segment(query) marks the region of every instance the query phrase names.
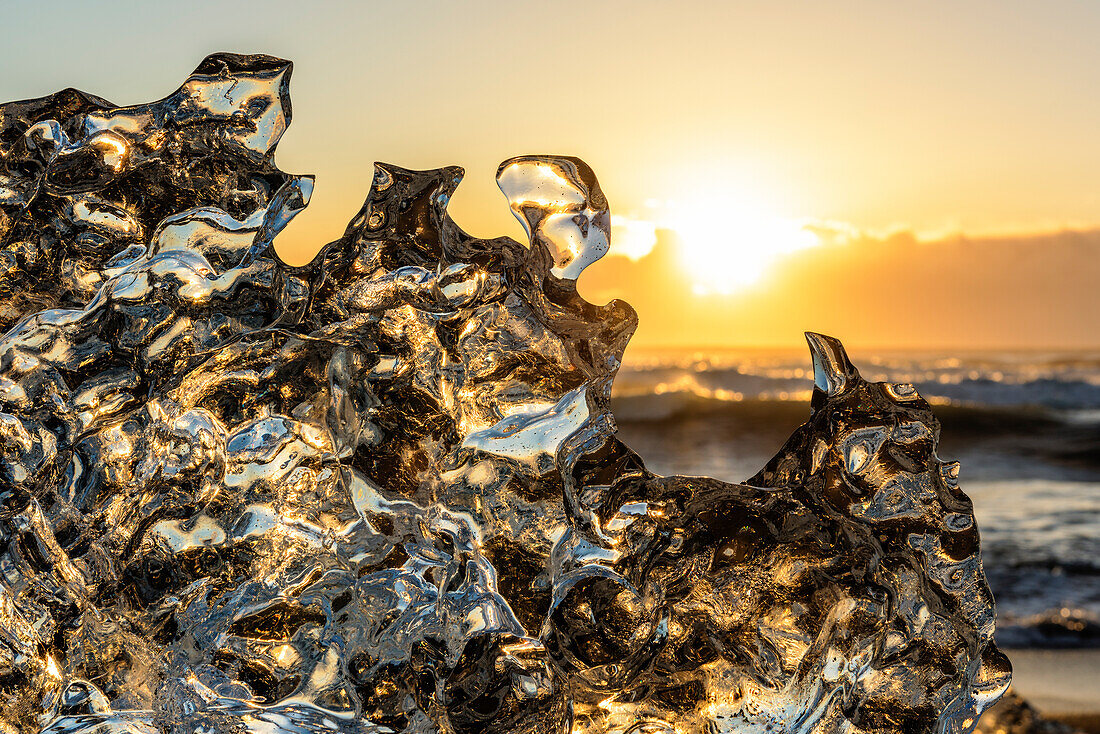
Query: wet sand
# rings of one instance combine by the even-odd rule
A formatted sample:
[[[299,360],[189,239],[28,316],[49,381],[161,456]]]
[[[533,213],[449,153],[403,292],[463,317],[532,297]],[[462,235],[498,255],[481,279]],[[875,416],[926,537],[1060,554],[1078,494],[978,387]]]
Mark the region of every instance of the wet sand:
[[[1019,649],[1005,651],[1014,666],[1013,683],[1015,690],[1043,716],[1070,724],[1085,731],[1100,734],[1100,649],[1062,650]]]

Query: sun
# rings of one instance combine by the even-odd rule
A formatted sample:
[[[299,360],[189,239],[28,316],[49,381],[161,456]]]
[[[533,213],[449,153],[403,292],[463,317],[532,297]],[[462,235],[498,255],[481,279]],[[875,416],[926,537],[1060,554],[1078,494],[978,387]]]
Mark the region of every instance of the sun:
[[[705,205],[700,204],[673,212],[669,224],[678,236],[681,264],[692,282],[694,292],[698,295],[728,295],[759,283],[776,260],[785,255],[818,245],[819,238],[801,222],[777,216],[759,205],[718,200]]]

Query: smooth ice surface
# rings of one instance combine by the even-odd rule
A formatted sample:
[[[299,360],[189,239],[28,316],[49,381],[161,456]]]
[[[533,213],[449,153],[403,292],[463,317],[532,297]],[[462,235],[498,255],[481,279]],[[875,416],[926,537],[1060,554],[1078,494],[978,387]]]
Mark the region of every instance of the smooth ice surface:
[[[157,103],[121,108],[77,90],[0,106],[0,581],[0,730],[24,732],[531,732],[964,732],[1005,691],[1008,663],[993,645],[994,609],[982,569],[971,503],[957,486],[957,466],[936,459],[938,423],[911,385],[864,382],[835,339],[809,334],[815,377],[810,418],[748,484],[655,475],[615,435],[610,388],[637,317],[625,303],[589,304],[576,293],[577,275],[609,249],[610,212],[592,170],[574,157],[525,156],[502,163],[497,179],[531,242],[469,237],[445,213],[463,171],[456,167],[420,172],[378,163],[369,197],[343,236],[303,269],[282,264],[270,243],[309,199],[313,181],[276,169],[273,149],[290,121],[289,63],[268,56],[209,56],[178,91]]]

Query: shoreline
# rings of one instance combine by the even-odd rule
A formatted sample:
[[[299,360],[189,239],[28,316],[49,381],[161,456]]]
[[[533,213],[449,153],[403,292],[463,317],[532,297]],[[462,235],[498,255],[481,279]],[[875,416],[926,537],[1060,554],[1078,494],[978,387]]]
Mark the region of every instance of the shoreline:
[[[1064,723],[1086,732],[1100,734],[1100,649],[1004,649],[1013,666],[1013,689],[1043,717]]]

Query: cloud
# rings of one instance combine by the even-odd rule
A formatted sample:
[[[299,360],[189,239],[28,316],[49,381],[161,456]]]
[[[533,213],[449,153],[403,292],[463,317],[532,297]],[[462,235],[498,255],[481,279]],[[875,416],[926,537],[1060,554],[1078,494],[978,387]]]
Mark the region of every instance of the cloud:
[[[652,221],[644,219],[636,219],[620,215],[612,215],[612,246],[609,254],[623,256],[631,260],[637,260],[649,254],[657,243],[657,225]]]
[[[635,342],[650,345],[798,345],[803,329],[831,333],[855,345],[874,347],[1015,348],[1100,347],[1100,229],[1051,231],[1045,233],[986,236],[955,235],[926,240],[905,229],[886,233],[865,233],[842,223],[818,222],[807,225],[822,244],[777,258],[758,285],[728,294],[701,293],[683,266],[676,233],[655,227],[653,246],[639,258],[606,258],[585,271],[579,286],[587,299],[601,303],[617,297],[633,305],[641,318]]]

